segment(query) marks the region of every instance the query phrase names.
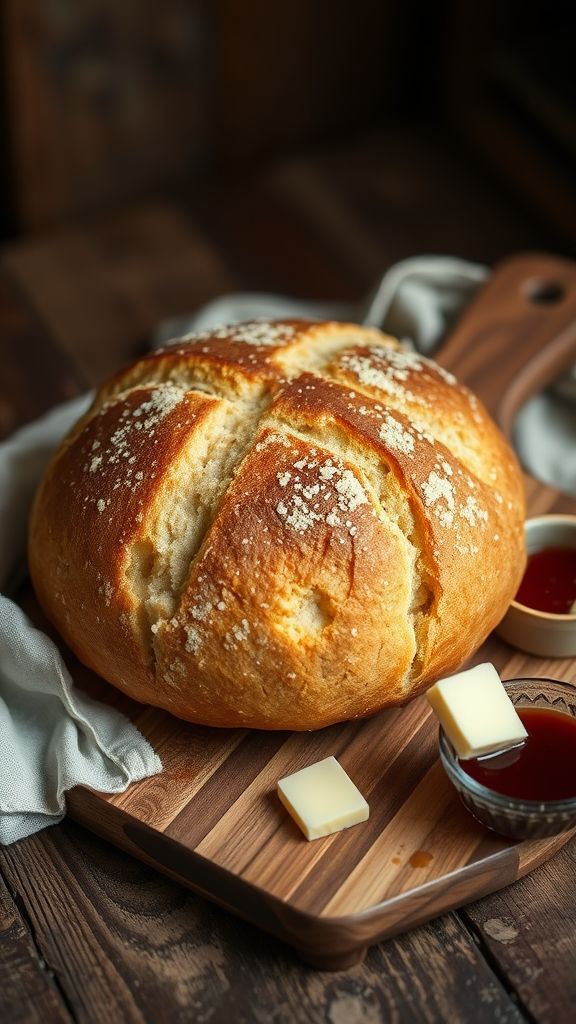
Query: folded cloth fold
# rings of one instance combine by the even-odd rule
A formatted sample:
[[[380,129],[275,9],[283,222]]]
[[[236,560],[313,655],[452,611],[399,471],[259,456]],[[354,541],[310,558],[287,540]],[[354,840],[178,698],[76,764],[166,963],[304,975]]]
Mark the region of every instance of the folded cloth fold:
[[[5,596],[0,598],[0,843],[9,843],[60,820],[65,810],[65,792],[78,783],[107,792],[121,792],[132,782],[161,771],[161,762],[147,742],[127,719],[114,710],[87,698],[74,686],[56,646],[30,623],[20,609]],[[385,275],[363,303],[310,303],[276,295],[242,294],[223,296],[192,315],[161,324],[152,343],[157,346],[190,331],[257,317],[311,317],[354,321],[380,327],[429,354],[438,344],[488,275],[487,268],[449,257],[416,257],[395,265]],[[0,590],[6,591],[24,562],[27,517],[35,486],[55,446],[90,403],[88,395],[60,407],[0,445]],[[566,462],[567,451],[574,451],[574,433],[565,430],[557,447],[554,434],[546,429],[553,421],[541,405],[530,415],[521,442],[529,457],[538,461],[539,476],[545,479],[551,450],[556,468]],[[554,482],[561,487],[566,478],[556,476]],[[567,486],[576,489],[576,475]]]
[[[0,842],[7,844],[60,820],[65,811],[65,792],[76,784],[111,793],[121,792],[132,782],[161,770],[161,763],[148,743],[131,723],[116,710],[90,699],[75,687],[56,646],[45,634],[35,628],[14,602],[0,595],[0,629],[2,640],[0,651],[0,736]]]

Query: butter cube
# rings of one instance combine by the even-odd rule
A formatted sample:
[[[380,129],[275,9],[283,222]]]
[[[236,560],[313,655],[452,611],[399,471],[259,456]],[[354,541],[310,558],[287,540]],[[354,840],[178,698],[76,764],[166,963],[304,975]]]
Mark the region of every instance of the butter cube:
[[[278,781],[277,790],[279,798],[306,837],[310,840],[326,836],[366,820],[369,815],[369,805],[336,759],[331,756]]]
[[[426,695],[459,759],[468,759],[511,747],[525,739],[528,734],[492,663],[483,663],[471,669],[440,680],[428,691]]]

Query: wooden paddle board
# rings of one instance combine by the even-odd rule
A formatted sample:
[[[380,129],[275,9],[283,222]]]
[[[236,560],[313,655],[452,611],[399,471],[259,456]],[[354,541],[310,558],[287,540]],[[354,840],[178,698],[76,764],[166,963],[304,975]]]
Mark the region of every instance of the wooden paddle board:
[[[337,725],[315,733],[297,734],[215,730],[186,724],[165,713],[133,703],[70,659],[70,668],[79,685],[126,712],[163,758],[163,774],[133,785],[125,794],[111,796],[78,787],[68,795],[68,811],[75,820],[203,895],[294,945],[308,962],[331,970],[358,963],[369,945],[507,885],[547,859],[567,841],[571,833],[544,840],[515,843],[487,831],[462,807],[437,758],[437,724],[423,697],[367,720]],[[506,431],[510,431],[518,407],[576,357],[576,265],[547,256],[522,255],[499,266],[437,356],[439,362],[476,391]],[[329,755],[335,755],[370,803],[370,820],[352,829],[308,843],[275,796],[276,780]],[[503,677],[548,676],[576,682],[576,663],[572,660],[538,659],[512,649],[492,634],[472,661],[492,660]],[[526,476],[529,512],[576,511],[576,501]]]

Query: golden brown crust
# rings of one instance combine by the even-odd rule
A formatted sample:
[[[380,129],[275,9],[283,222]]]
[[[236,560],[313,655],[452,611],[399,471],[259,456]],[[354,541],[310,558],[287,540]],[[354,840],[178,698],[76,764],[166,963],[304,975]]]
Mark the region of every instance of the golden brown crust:
[[[477,399],[436,365],[409,352],[379,332],[348,325],[293,321],[246,324],[186,339],[133,365],[102,388],[90,412],[53,460],[37,496],[30,531],[30,567],[39,599],[67,642],[83,661],[132,697],[169,709],[181,717],[211,725],[310,729],[407,701],[441,674],[457,668],[502,617],[524,569],[522,479],[514,454]]]

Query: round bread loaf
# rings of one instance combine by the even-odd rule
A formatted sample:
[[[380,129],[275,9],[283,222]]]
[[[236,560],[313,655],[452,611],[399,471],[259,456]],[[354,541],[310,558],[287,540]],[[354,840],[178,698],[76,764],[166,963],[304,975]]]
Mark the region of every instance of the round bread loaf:
[[[309,730],[406,702],[440,676],[459,667],[501,619],[525,569],[523,481],[514,454],[478,400],[446,371],[376,330],[340,323],[287,320],[251,322],[189,336],[141,360],[102,387],[91,409],[55,454],[37,495],[31,521],[30,568],[38,599],[66,642],[82,661],[131,697],[166,709],[185,719],[214,726]]]

